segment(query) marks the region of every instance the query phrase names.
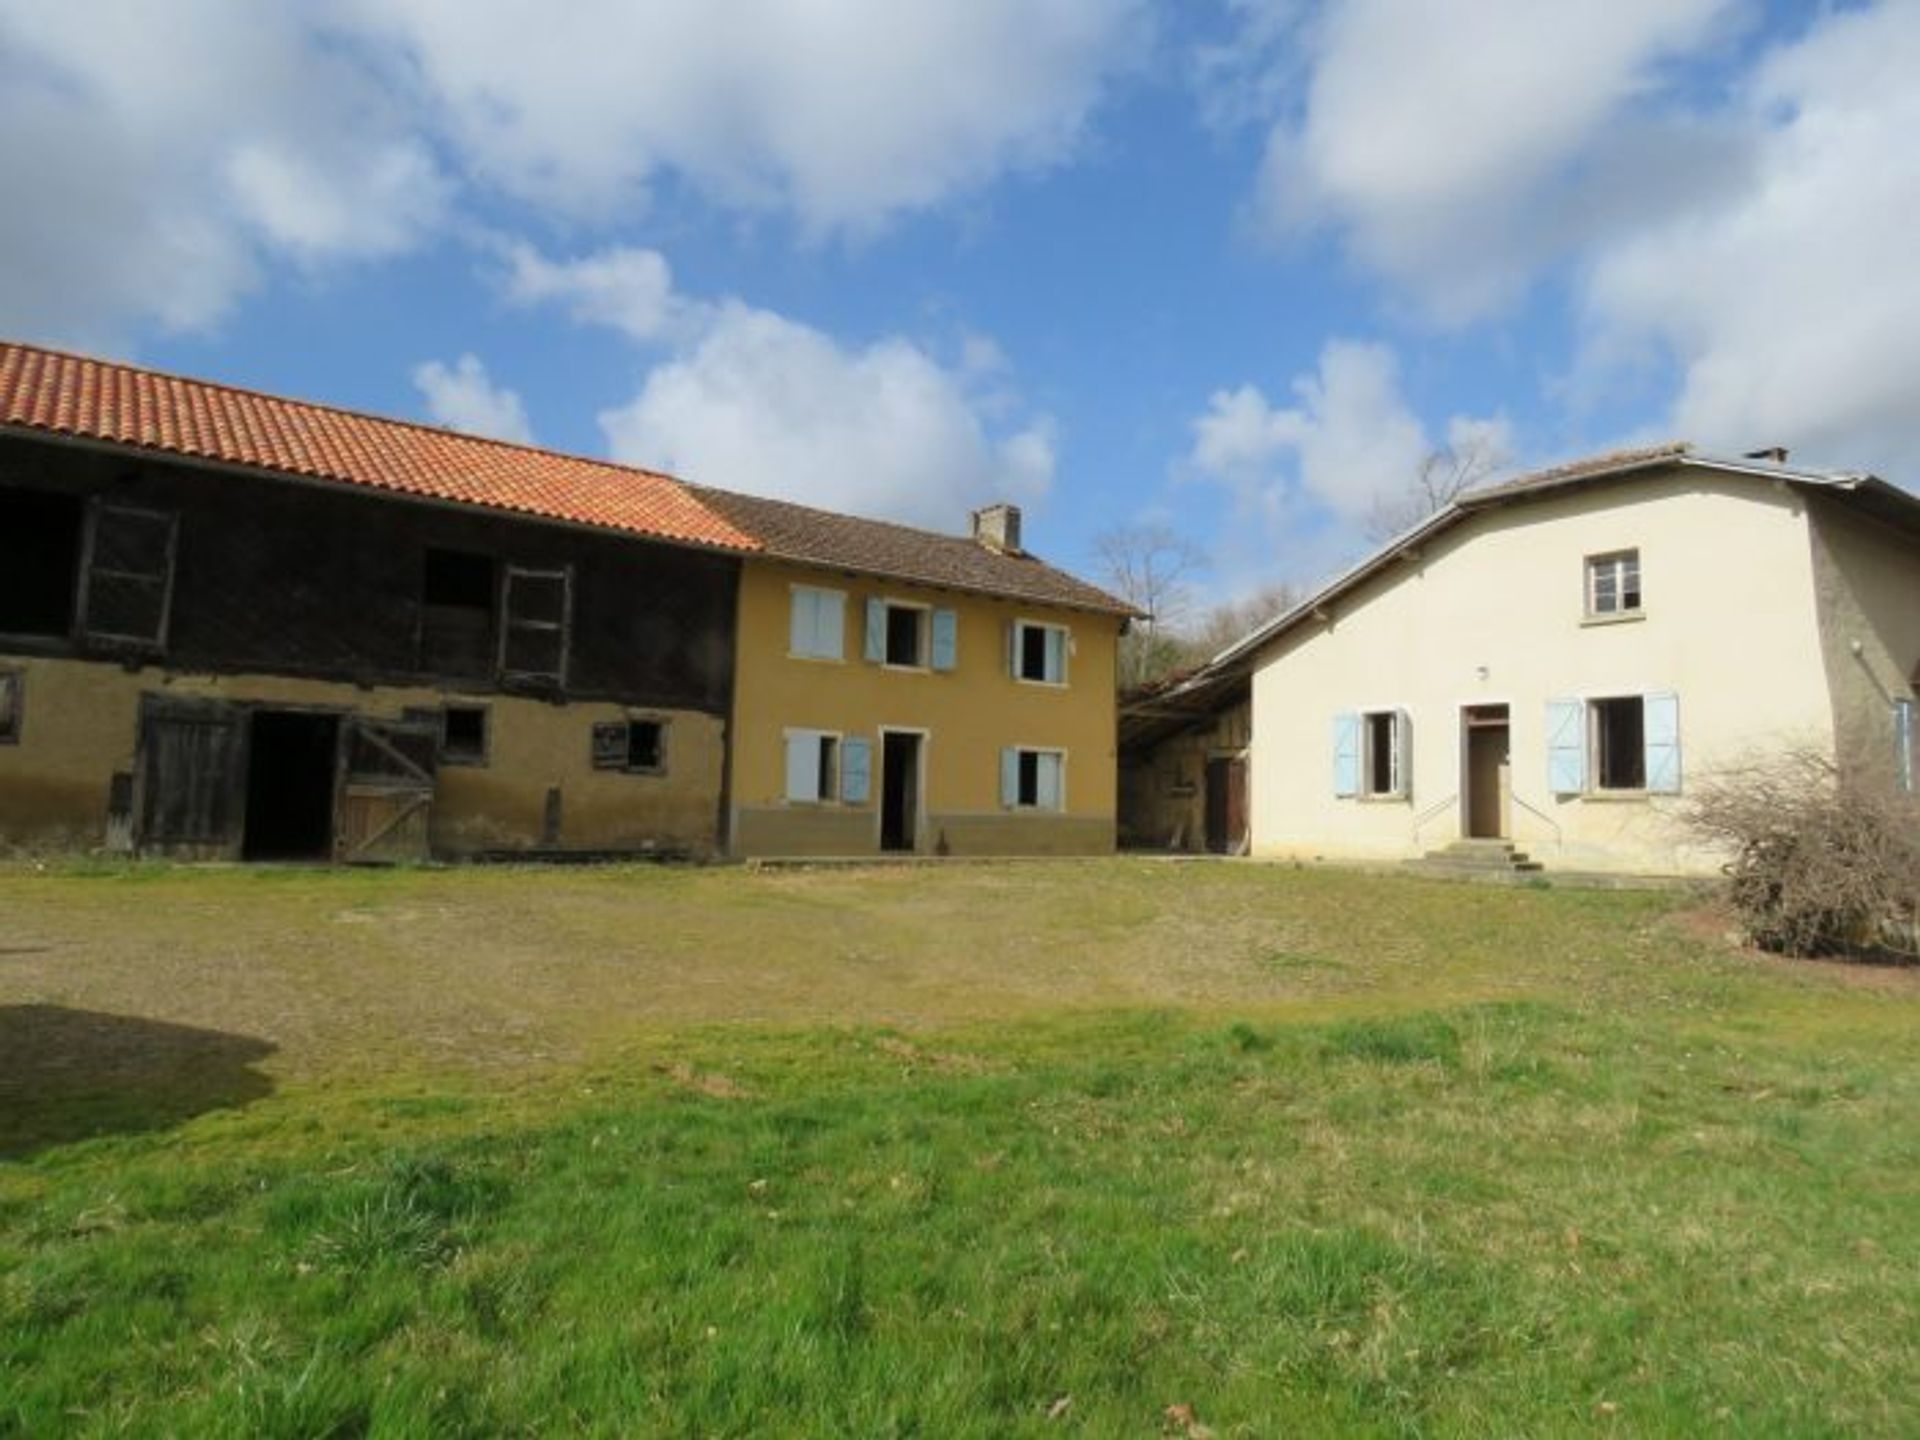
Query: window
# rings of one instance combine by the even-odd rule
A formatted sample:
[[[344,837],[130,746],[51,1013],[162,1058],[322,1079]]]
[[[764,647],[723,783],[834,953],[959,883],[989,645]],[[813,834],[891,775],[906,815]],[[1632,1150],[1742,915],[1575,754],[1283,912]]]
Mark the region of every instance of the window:
[[[1644,701],[1638,696],[1597,700],[1591,703],[1596,789],[1639,791],[1646,788]]]
[[[177,525],[173,514],[101,503],[94,508],[88,550],[87,571],[80,604],[81,630],[87,640],[112,647],[156,651],[164,649],[171,599]]]
[[[840,738],[837,734],[812,730],[788,730],[785,737],[786,755],[786,775],[785,796],[788,801],[818,803],[832,800],[838,792]]]
[[[571,573],[569,569],[535,570],[507,566],[504,593],[504,623],[501,639],[500,670],[502,681],[516,681],[554,688],[565,688],[571,617]]]
[[[16,744],[20,742],[23,725],[24,673],[16,669],[0,670],[0,744]]]
[[[1677,696],[1670,693],[1651,694],[1548,701],[1546,721],[1549,790],[1555,795],[1676,794],[1681,790],[1681,753]]]
[[[887,605],[886,610],[886,633],[885,646],[886,664],[915,667],[924,664],[923,632],[926,612],[914,607]]]
[[[795,657],[835,660],[844,659],[844,592],[807,586],[795,585],[792,589],[789,653]]]
[[[442,711],[441,761],[448,764],[484,766],[488,757],[489,712],[485,705],[449,705]]]
[[[1642,606],[1639,553],[1636,549],[1589,557],[1587,561],[1587,615],[1594,617],[1614,616],[1640,613]]]
[[[1002,802],[1007,808],[1059,811],[1064,808],[1065,751],[1010,747],[1002,753]]]
[[[1334,789],[1337,797],[1405,798],[1411,795],[1411,721],[1407,711],[1395,709],[1345,713],[1334,716]]]
[[[497,565],[490,555],[429,547],[424,556],[421,593],[420,664],[430,672],[463,678],[490,678],[497,662],[496,611],[498,600]]]
[[[599,769],[613,769],[638,774],[663,774],[666,770],[667,721],[654,717],[629,717],[623,720],[596,724],[593,728],[593,765]]]
[[[1066,683],[1070,633],[1066,627],[1027,621],[1015,621],[1013,629],[1012,657],[1014,678],[1035,683],[1062,685]]]
[[[72,633],[84,513],[83,503],[76,497],[25,489],[0,489],[0,634],[67,639]]]

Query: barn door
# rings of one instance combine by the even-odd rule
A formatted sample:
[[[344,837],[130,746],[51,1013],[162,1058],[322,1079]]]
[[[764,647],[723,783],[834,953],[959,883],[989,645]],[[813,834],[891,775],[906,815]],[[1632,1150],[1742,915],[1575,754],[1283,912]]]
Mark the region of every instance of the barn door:
[[[226,702],[148,695],[142,697],[136,767],[136,843],[141,853],[168,854],[187,859],[231,859],[239,857],[245,813],[246,711]]]
[[[437,727],[429,722],[383,720],[351,715],[343,722],[341,787],[335,831],[335,857],[346,862],[377,863],[424,860],[429,857],[429,832],[439,738]]]

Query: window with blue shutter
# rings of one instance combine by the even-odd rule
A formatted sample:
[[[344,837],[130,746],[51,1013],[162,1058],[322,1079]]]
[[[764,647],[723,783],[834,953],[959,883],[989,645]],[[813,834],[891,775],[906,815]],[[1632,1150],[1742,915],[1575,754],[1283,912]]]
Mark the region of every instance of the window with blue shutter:
[[[1556,795],[1580,794],[1586,790],[1586,766],[1585,703],[1577,699],[1548,701],[1546,708],[1546,730],[1549,792]]]
[[[1643,696],[1644,754],[1644,785],[1647,792],[1657,794],[1676,794],[1680,792],[1682,775],[1677,696],[1671,693],[1656,693]]]
[[[886,658],[888,608],[884,600],[877,598],[868,598],[865,608],[864,657],[870,663],[883,663]]]
[[[935,609],[931,616],[931,667],[937,671],[953,671],[957,665],[957,613],[950,609]]]
[[[1067,627],[1026,621],[1015,621],[1011,631],[1010,656],[1013,676],[1017,679],[1043,684],[1066,685],[1071,633]]]
[[[841,777],[841,797],[847,804],[866,804],[870,797],[872,744],[869,740],[850,737],[842,740],[840,747]]]
[[[790,653],[800,657],[839,660],[844,658],[844,592],[808,586],[793,586],[792,591],[792,607],[790,629]]]
[[[1020,770],[1020,751],[1014,748],[1006,748],[1001,751],[1001,801],[1004,808],[1015,808],[1019,802]]]
[[[1334,795],[1344,799],[1358,795],[1361,781],[1361,742],[1362,720],[1358,712],[1344,712],[1334,717],[1332,727]]]

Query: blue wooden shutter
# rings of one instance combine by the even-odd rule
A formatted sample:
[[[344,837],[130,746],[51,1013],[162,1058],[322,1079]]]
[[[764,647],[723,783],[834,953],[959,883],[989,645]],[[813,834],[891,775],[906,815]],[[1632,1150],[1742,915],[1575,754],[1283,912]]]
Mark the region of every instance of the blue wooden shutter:
[[[1908,698],[1894,700],[1894,718],[1896,747],[1895,772],[1900,790],[1910,792],[1915,789],[1915,727],[1914,722],[1915,700]]]
[[[1351,797],[1357,795],[1360,787],[1361,733],[1361,718],[1357,712],[1342,712],[1333,718],[1333,765],[1334,793],[1336,797]]]
[[[1411,796],[1413,791],[1412,764],[1413,759],[1411,717],[1407,710],[1397,710],[1394,715],[1393,750],[1393,793],[1400,796]]]
[[[1001,753],[1001,799],[1004,808],[1016,808],[1019,801],[1020,753],[1016,748],[1004,748]]]
[[[869,800],[872,744],[867,739],[850,737],[841,741],[841,799],[850,804],[865,804]]]
[[[1585,702],[1576,699],[1547,701],[1546,726],[1549,792],[1556,795],[1580,794],[1586,790],[1586,775]]]
[[[1067,676],[1067,662],[1069,633],[1065,629],[1049,627],[1044,633],[1046,637],[1046,680],[1052,683],[1065,684]]]
[[[1671,693],[1648,694],[1643,699],[1645,780],[1648,793],[1677,794],[1681,789],[1681,758],[1677,696]]]
[[[870,598],[866,601],[865,616],[864,656],[867,661],[879,663],[884,661],[886,652],[887,607],[882,599]]]
[[[953,671],[957,664],[957,613],[950,609],[934,609],[931,618],[931,667],[937,671]]]

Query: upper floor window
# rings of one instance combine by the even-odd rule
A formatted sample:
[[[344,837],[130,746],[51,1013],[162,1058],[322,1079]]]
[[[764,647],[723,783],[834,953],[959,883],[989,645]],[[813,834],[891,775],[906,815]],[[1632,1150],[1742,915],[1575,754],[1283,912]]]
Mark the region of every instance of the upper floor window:
[[[866,600],[864,654],[866,661],[898,668],[953,670],[957,663],[958,619],[956,611],[921,604],[873,597]]]
[[[1639,552],[1634,549],[1592,556],[1586,560],[1586,603],[1588,615],[1598,617],[1632,614],[1642,611],[1642,597]]]
[[[1064,626],[1028,621],[1016,621],[1013,628],[1012,647],[1013,675],[1019,680],[1063,686],[1066,682],[1070,631]]]
[[[499,585],[495,559],[485,554],[429,547],[423,555],[419,645],[421,667],[434,673],[465,678],[490,677],[497,663],[498,643],[496,625]]]
[[[504,616],[500,650],[500,673],[503,681],[564,689],[568,668],[572,614],[571,568],[551,570],[525,569],[507,566],[502,608]]]
[[[72,631],[80,560],[84,507],[78,497],[37,490],[0,488],[0,634],[68,639]]]
[[[811,586],[795,585],[791,590],[790,636],[789,653],[795,657],[840,660],[844,658],[844,592]]]

